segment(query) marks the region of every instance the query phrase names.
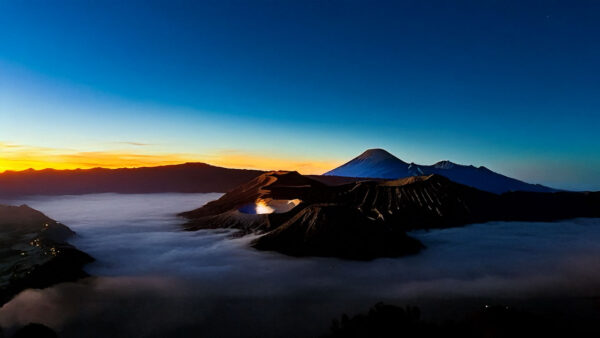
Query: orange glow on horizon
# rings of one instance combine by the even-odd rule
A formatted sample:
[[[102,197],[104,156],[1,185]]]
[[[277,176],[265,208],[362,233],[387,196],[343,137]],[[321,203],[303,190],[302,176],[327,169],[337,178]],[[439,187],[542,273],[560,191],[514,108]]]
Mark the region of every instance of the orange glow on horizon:
[[[297,171],[303,174],[321,174],[330,170],[342,164],[340,161],[327,161],[302,158],[273,157],[256,154],[245,153],[236,151],[217,152],[217,155],[207,156],[207,163],[219,166],[231,168],[269,170],[284,170]]]
[[[274,212],[275,210],[267,204],[265,200],[261,199],[259,199],[256,201],[255,208],[256,214],[269,214]]]
[[[8,170],[17,171],[31,169],[39,170],[49,168],[61,170],[66,169],[86,169],[98,167],[109,168],[142,167],[178,164],[189,162],[204,162],[212,165],[231,168],[267,170],[296,170],[303,174],[321,174],[339,165],[339,162],[329,161],[313,161],[306,159],[279,158],[252,154],[235,151],[218,151],[213,154],[204,155],[194,154],[162,153],[136,153],[125,151],[73,151],[51,148],[27,146],[4,143],[0,142],[0,173]]]

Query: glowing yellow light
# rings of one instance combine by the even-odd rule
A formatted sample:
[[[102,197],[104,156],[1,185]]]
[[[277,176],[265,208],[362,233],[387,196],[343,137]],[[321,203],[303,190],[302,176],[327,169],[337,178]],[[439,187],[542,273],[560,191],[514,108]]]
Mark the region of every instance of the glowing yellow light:
[[[256,213],[259,214],[269,214],[274,212],[274,209],[267,205],[267,204],[264,200],[260,199],[256,201]]]

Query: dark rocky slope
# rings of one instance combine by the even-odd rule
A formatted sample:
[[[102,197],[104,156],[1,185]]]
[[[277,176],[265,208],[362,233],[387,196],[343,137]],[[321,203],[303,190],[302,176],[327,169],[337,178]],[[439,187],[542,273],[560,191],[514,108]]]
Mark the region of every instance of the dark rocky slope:
[[[10,300],[14,295],[27,288],[44,288],[59,282],[72,281],[88,275],[82,270],[83,265],[94,260],[90,256],[78,250],[65,241],[75,233],[67,227],[53,220],[42,213],[25,205],[19,206],[12,206],[0,205],[0,305]]]
[[[417,253],[423,246],[420,242],[406,235],[404,231],[373,220],[357,209],[329,202],[340,192],[346,189],[348,185],[331,186],[294,172],[277,171],[264,174],[198,209],[180,214],[190,219],[185,228],[192,230],[211,228],[230,228],[239,229],[242,234],[253,232],[266,234],[252,244],[258,249],[274,250],[287,254],[297,256],[311,255],[316,256],[333,256],[351,259],[372,259],[378,257],[392,257]],[[258,214],[245,212],[250,207],[255,206],[258,201],[277,208],[281,201],[298,200],[299,204],[289,211],[280,213]]]
[[[375,222],[359,210],[340,205],[320,204],[314,204],[304,208],[288,220],[273,230],[258,238],[253,244],[255,248],[263,250],[272,250],[294,256],[333,256],[343,258],[360,260],[381,257],[394,257],[418,253],[424,246],[417,240],[409,236],[398,227],[392,227],[382,222]]]
[[[334,256],[357,259],[368,259],[385,256],[399,256],[418,252],[422,245],[416,240],[406,235],[407,230],[441,228],[490,221],[545,221],[578,217],[600,217],[600,193],[575,193],[567,192],[549,193],[517,192],[498,195],[453,182],[440,175],[419,176],[389,181],[361,181],[335,186],[329,186],[295,172],[280,172],[266,173],[198,209],[180,214],[189,219],[186,228],[192,230],[207,228],[234,228],[246,233],[253,232],[264,233],[252,245],[258,249],[273,250],[292,255]],[[278,205],[293,200],[300,201],[292,208],[278,213]],[[267,213],[257,214],[246,211],[259,204],[267,207]]]

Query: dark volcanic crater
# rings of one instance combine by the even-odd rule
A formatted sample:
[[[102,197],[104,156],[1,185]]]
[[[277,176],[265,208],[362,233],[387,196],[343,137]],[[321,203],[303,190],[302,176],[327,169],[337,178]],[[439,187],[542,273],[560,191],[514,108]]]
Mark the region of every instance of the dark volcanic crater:
[[[384,181],[365,180],[335,186],[331,186],[295,172],[276,171],[266,173],[234,189],[215,201],[211,202],[200,208],[179,214],[189,219],[185,227],[189,230],[216,228],[237,228],[243,233],[259,233],[263,235],[255,240],[252,245],[260,250],[273,250],[295,256],[332,256],[351,259],[371,259],[379,257],[394,257],[417,253],[424,247],[418,240],[406,235],[406,231],[421,229],[444,228],[491,221],[548,221],[579,217],[600,217],[600,193],[557,192],[553,193],[521,192],[512,192],[499,195],[456,183],[440,175],[418,176],[396,180]]]

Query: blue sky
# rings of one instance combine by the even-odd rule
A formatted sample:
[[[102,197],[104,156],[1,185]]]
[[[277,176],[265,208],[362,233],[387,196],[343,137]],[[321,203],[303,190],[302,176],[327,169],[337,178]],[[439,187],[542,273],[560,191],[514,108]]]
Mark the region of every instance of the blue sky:
[[[600,69],[600,2],[587,1],[188,1],[0,1],[0,143],[78,152],[121,151],[175,154],[209,162],[227,153],[307,161],[342,163],[370,147],[383,147],[408,162],[427,164],[446,159],[465,164],[483,165],[513,177],[564,188],[600,189]],[[124,141],[148,144],[143,150]]]

